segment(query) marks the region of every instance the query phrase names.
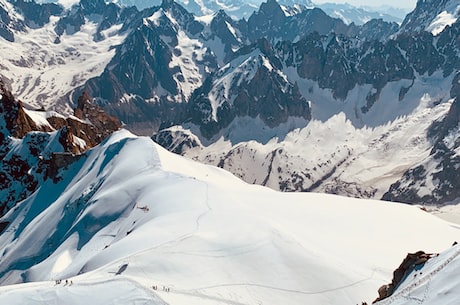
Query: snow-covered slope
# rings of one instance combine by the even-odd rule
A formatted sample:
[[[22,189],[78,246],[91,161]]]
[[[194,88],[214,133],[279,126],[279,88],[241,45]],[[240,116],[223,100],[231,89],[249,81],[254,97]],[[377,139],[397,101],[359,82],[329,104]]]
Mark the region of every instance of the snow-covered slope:
[[[460,282],[457,275],[460,268],[460,247],[457,245],[442,253],[438,256],[429,260],[422,268],[415,270],[406,275],[405,281],[399,287],[392,296],[374,304],[379,305],[405,305],[418,304],[435,305],[439,304],[448,305],[453,305],[458,304],[459,298],[458,292],[460,289]]]
[[[344,194],[356,197],[380,198],[404,172],[428,156],[431,149],[431,142],[421,135],[429,128],[431,120],[445,115],[449,109],[450,102],[434,107],[421,107],[412,113],[404,114],[394,121],[374,128],[364,127],[358,128],[343,114],[336,115],[323,121],[313,120],[307,126],[292,122],[298,129],[286,134],[286,128],[283,133],[283,127],[270,129],[261,122],[257,123],[239,120],[217,135],[210,145],[193,148],[184,152],[186,156],[225,168],[250,183],[260,184],[287,191],[315,191]],[[249,141],[258,138],[259,142]],[[239,135],[246,134],[246,138]]]
[[[451,1],[447,3],[444,10],[436,16],[426,28],[426,32],[427,31],[431,32],[435,36],[439,34],[444,30],[446,26],[449,26],[455,23],[458,19],[460,15],[460,4],[455,1]]]
[[[455,23],[460,15],[460,5],[457,0],[419,0],[414,11],[407,15],[401,27],[400,32],[415,31],[426,31],[430,32],[435,36],[439,34],[447,27]]]
[[[113,46],[119,45],[124,39],[126,34],[120,33],[121,23],[100,32],[101,39],[94,39],[102,19],[102,15],[93,15],[94,19],[86,19],[80,30],[73,33],[66,32],[59,36],[55,29],[61,19],[56,16],[51,16],[49,23],[42,27],[34,28],[25,27],[23,31],[14,31],[15,42],[9,42],[0,38],[0,48],[3,54],[0,60],[3,75],[10,79],[15,95],[35,106],[47,108],[60,104],[63,111],[71,112],[70,102],[64,98],[71,90],[82,85],[90,78],[100,75],[115,53]]]
[[[0,303],[5,304],[40,304],[44,301],[71,304],[121,304],[145,303],[154,304],[351,304],[375,298],[375,290],[389,279],[393,268],[408,251],[423,250],[437,252],[447,248],[458,235],[457,228],[415,207],[410,206],[316,194],[288,194],[246,184],[223,170],[193,162],[167,152],[147,138],[136,137],[126,131],[120,131],[59,173],[57,182],[45,181],[38,190],[0,220],[4,228],[0,238],[0,281],[2,285],[29,282],[0,288]]]

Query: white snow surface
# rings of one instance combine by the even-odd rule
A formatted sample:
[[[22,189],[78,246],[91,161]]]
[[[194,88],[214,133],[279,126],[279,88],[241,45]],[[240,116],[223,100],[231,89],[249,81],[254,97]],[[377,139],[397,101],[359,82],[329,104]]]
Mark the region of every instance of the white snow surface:
[[[147,138],[137,137],[122,129],[59,174],[60,182],[47,181],[32,195],[0,220],[12,222],[0,236],[0,282],[6,286],[0,287],[1,304],[208,304],[352,304],[376,298],[377,288],[391,279],[392,271],[407,253],[422,249],[429,252],[438,252],[449,247],[459,234],[459,228],[413,206],[311,193],[280,193],[267,188],[247,184],[221,169],[197,163],[166,151]],[[59,285],[54,282],[59,279],[63,280]]]
[[[105,38],[101,41],[94,41],[93,36],[97,30],[97,22],[88,20],[81,30],[71,35],[63,34],[60,38],[61,43],[54,43],[57,36],[54,30],[59,17],[51,17],[49,23],[42,28],[34,29],[27,28],[26,32],[19,31],[15,32],[15,42],[9,42],[0,38],[0,45],[2,73],[11,80],[13,93],[20,99],[37,108],[50,108],[57,103],[56,98],[65,96],[74,89],[82,85],[89,79],[100,75],[115,54],[115,46],[120,44],[124,41],[126,34],[117,34],[122,25],[116,25],[102,32]],[[60,112],[71,113],[71,107],[67,104]],[[68,102],[63,100],[61,104]]]
[[[438,14],[432,22],[428,26],[425,31],[431,32],[434,36],[438,35],[448,26],[454,24],[457,20],[460,14],[460,4],[456,1],[451,1],[446,4],[445,10]]]

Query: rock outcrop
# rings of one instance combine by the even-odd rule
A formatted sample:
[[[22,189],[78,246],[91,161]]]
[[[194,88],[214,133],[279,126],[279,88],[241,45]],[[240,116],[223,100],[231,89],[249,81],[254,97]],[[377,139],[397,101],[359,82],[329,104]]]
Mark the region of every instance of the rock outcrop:
[[[426,263],[429,259],[436,254],[428,254],[422,251],[419,251],[415,253],[409,253],[398,268],[393,272],[393,278],[391,283],[381,286],[378,290],[379,296],[373,303],[383,300],[391,296],[395,290],[402,282],[406,277],[409,274],[414,270],[419,267]]]
[[[87,94],[83,94],[79,100],[73,116],[65,117],[54,112],[38,111],[26,109],[21,101],[15,99],[4,82],[0,79],[0,217],[22,200],[34,192],[43,180],[51,176],[56,176],[60,166],[68,166],[70,161],[78,159],[78,155],[100,143],[107,136],[121,127],[120,121],[108,115],[98,106],[92,104],[91,99]]]

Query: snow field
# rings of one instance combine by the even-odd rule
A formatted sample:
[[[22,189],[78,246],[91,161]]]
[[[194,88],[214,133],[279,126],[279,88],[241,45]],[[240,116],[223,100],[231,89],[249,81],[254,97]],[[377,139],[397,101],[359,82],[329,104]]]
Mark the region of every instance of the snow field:
[[[221,169],[200,164],[170,153],[146,138],[137,138],[125,130],[116,133],[62,173],[62,181],[55,185],[48,183],[4,218],[12,221],[11,229],[0,236],[0,244],[9,246],[0,248],[0,280],[4,285],[25,281],[46,282],[1,287],[0,300],[1,304],[18,304],[26,300],[30,304],[39,304],[44,300],[70,300],[68,304],[105,304],[109,295],[120,303],[163,304],[266,304],[325,304],[350,303],[374,299],[379,286],[389,281],[392,271],[407,253],[422,249],[429,252],[438,252],[448,247],[458,235],[457,228],[415,207],[368,200],[360,200],[320,194],[287,194],[247,184]],[[35,264],[27,266],[16,253],[39,259]],[[53,286],[56,279],[73,280],[73,286]],[[40,197],[42,208],[31,214],[31,209]],[[55,198],[45,198],[44,193],[63,194]],[[126,266],[120,275],[114,275],[122,266]],[[80,288],[84,283],[87,287],[85,295]],[[170,292],[162,291],[162,286],[168,287]],[[55,245],[49,245],[50,236]],[[160,287],[156,292],[151,286]],[[32,221],[22,222],[26,217]]]
[[[57,37],[54,28],[58,21],[58,17],[51,17],[50,22],[42,28],[36,29],[29,29],[25,32],[15,32],[15,42],[11,43],[2,39],[0,43],[0,50],[3,55],[0,59],[0,63],[4,68],[5,75],[11,79],[14,94],[20,99],[37,108],[49,108],[56,105],[55,97],[63,97],[77,87],[81,86],[89,79],[100,75],[115,54],[115,46],[121,44],[125,38],[125,34],[119,34],[120,24],[103,31],[104,40],[96,42],[93,37],[97,29],[97,23],[88,19],[81,30],[71,35],[63,34],[60,38],[60,44],[53,43]],[[68,104],[64,110],[70,113],[70,107]]]

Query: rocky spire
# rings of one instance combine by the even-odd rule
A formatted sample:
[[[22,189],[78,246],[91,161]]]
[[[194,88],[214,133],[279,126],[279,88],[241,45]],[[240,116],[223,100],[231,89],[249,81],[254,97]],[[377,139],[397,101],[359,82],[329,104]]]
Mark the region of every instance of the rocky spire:
[[[162,0],[161,6],[163,9],[167,9],[171,8],[174,4],[174,0]]]

